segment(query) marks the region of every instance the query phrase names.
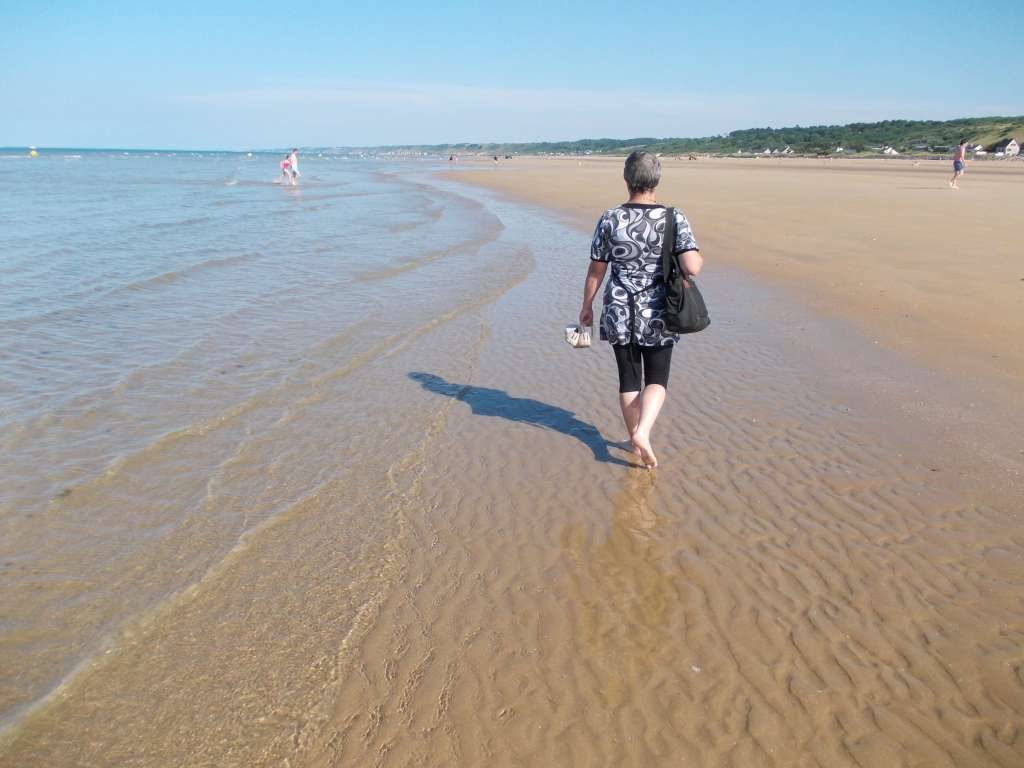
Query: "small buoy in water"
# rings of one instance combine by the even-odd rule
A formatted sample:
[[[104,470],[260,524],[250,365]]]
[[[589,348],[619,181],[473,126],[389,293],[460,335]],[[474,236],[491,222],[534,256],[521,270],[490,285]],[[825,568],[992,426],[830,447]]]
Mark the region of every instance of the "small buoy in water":
[[[32,148],[29,152],[29,156],[32,157],[36,157],[39,155],[38,154],[37,150],[33,149]]]

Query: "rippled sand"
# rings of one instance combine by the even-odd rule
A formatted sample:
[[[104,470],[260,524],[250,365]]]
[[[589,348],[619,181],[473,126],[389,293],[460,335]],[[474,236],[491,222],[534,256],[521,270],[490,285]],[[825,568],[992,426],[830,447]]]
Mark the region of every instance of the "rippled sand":
[[[689,160],[666,157],[659,199],[683,208],[692,219],[702,246],[721,261],[743,267],[770,283],[784,286],[817,311],[854,322],[874,339],[933,368],[960,377],[975,377],[976,389],[999,389],[1021,409],[1024,403],[1024,272],[1020,260],[1020,224],[1010,212],[1024,207],[1024,162],[971,161],[960,190],[949,189],[950,164],[946,161],[730,158]],[[582,228],[592,232],[599,211],[621,202],[625,191],[621,176],[622,158],[518,158],[495,169],[471,171],[461,177],[563,213]]]
[[[287,506],[254,528],[192,586],[138,623],[7,738],[0,765],[593,766],[1017,766],[1024,762],[1024,527],[1013,430],[1000,431],[994,410],[993,438],[982,452],[950,426],[970,418],[958,383],[892,354],[850,326],[819,317],[710,256],[704,287],[715,321],[708,332],[687,339],[676,353],[668,403],[654,435],[661,466],[648,473],[622,447],[610,351],[572,350],[560,340],[561,328],[576,312],[589,235],[534,209],[483,197],[504,228],[485,273],[504,278],[443,313],[411,320],[408,331],[353,350],[345,340],[325,349],[315,370],[292,381],[278,416],[250,436],[211,482],[218,506],[250,482]],[[410,253],[408,276],[444,267],[446,256]],[[260,462],[261,444],[279,447],[275,465]],[[914,406],[923,390],[936,407],[925,412]]]

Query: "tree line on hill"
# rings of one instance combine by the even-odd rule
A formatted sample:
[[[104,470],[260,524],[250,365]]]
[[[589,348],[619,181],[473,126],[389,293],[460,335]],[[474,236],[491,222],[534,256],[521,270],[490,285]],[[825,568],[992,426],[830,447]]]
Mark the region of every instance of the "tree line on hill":
[[[638,148],[665,154],[736,154],[788,149],[797,154],[831,154],[841,147],[846,152],[877,152],[888,146],[901,153],[925,153],[948,152],[964,137],[973,145],[989,146],[1005,138],[1024,139],[1024,116],[966,118],[944,121],[889,120],[870,123],[854,123],[843,125],[776,128],[754,128],[733,131],[727,134],[698,138],[682,138],[586,139],[574,141],[518,143],[475,143],[397,147],[387,148],[441,152],[477,152],[491,154],[623,154]]]

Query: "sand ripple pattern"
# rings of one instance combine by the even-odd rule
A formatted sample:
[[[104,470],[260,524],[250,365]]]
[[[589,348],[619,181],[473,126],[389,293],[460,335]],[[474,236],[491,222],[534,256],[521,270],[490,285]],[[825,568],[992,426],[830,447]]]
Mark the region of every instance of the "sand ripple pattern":
[[[606,347],[574,352],[557,339],[585,269],[587,236],[525,208],[487,199],[505,227],[498,242],[510,248],[543,245],[580,259],[539,258],[525,282],[424,330],[415,340],[340,378],[327,373],[312,400],[297,399],[293,416],[346,431],[344,468],[246,541],[244,553],[231,557],[30,722],[0,756],[0,765],[441,766],[974,767],[1014,768],[1024,763],[1024,535],[1017,500],[959,473],[955,449],[941,440],[912,454],[900,435],[921,425],[897,407],[860,411],[786,338],[795,327],[815,329],[813,316],[772,316],[773,296],[743,276],[714,268],[701,285],[716,311],[714,331],[684,341],[677,350],[669,401],[655,435],[661,465],[655,475],[637,468],[618,440],[613,361]],[[367,420],[345,424],[331,405],[383,382],[394,413],[370,405]],[[883,362],[863,339],[846,351],[872,372]],[[317,432],[296,450],[306,459],[330,448],[325,434]],[[366,517],[382,523],[383,538],[359,526]]]
[[[337,695],[333,720],[302,765],[829,766],[1017,766],[1024,760],[1023,531],[1012,507],[979,503],[986,495],[938,481],[933,468],[900,455],[872,417],[855,418],[736,306],[724,307],[721,329],[681,346],[672,399],[659,429],[663,464],[656,476],[613,463],[628,454],[609,445],[603,462],[594,436],[549,413],[557,407],[616,436],[611,355],[551,351],[541,365],[499,319],[548,305],[545,292],[573,276],[540,266],[537,278],[494,307],[495,331],[472,382],[416,376],[436,395],[456,402],[423,483],[425,515],[409,523],[414,543],[406,576],[391,594]],[[528,336],[541,340],[557,325],[558,315],[538,311]],[[708,280],[711,297],[734,290],[720,275]]]
[[[438,223],[437,207],[448,207],[449,217],[434,235],[435,242],[486,241],[470,249],[458,249],[420,270],[362,290],[343,287],[355,272],[393,253],[347,252],[328,240],[283,260],[278,252],[264,261],[225,257],[148,281],[143,291],[133,276],[124,283],[124,307],[98,303],[88,311],[89,320],[111,313],[114,337],[92,325],[61,328],[46,309],[3,343],[10,352],[1,369],[19,385],[9,393],[0,470],[6,480],[0,498],[0,577],[6,599],[0,644],[0,726],[15,732],[29,712],[41,711],[94,673],[93,666],[126,648],[126,637],[155,631],[237,562],[250,563],[254,542],[273,537],[285,521],[314,509],[352,516],[332,545],[333,556],[374,563],[390,543],[399,505],[385,502],[389,480],[381,471],[400,464],[439,410],[381,404],[378,365],[452,322],[473,315],[526,275],[533,260],[528,249],[496,243],[484,233],[500,231],[497,219],[463,214],[480,211],[478,203],[440,192],[431,200],[399,180],[375,185],[365,172],[364,187],[376,191],[383,204]],[[376,468],[378,513],[358,504],[337,512],[326,500],[348,497],[364,466]],[[360,580],[351,605],[369,605],[388,580]],[[60,356],[39,361],[33,335],[52,334]],[[470,292],[446,273],[451,267],[476,287]],[[25,294],[38,286],[30,279],[16,285]],[[382,301],[384,297],[405,297],[396,308]],[[35,375],[45,378],[45,390],[29,383]],[[371,424],[388,433],[375,437]],[[132,342],[116,344],[121,333]]]

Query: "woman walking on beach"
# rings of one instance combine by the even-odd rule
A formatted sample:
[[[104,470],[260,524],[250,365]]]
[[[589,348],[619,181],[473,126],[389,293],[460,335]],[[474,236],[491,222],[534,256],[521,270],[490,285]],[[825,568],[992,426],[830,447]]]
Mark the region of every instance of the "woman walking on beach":
[[[665,285],[662,275],[661,251],[667,208],[655,201],[655,190],[661,177],[661,163],[655,155],[644,151],[633,151],[625,161],[624,175],[629,201],[605,212],[598,221],[593,238],[579,321],[582,326],[589,327],[593,320],[592,303],[611,264],[611,275],[605,289],[599,337],[611,343],[618,368],[620,409],[634,451],[648,468],[657,467],[657,460],[650,439],[652,429],[665,400],[673,346],[679,337],[666,331],[663,319],[665,308]],[[686,216],[676,209],[676,235],[671,247],[685,273],[696,276],[704,263]]]

